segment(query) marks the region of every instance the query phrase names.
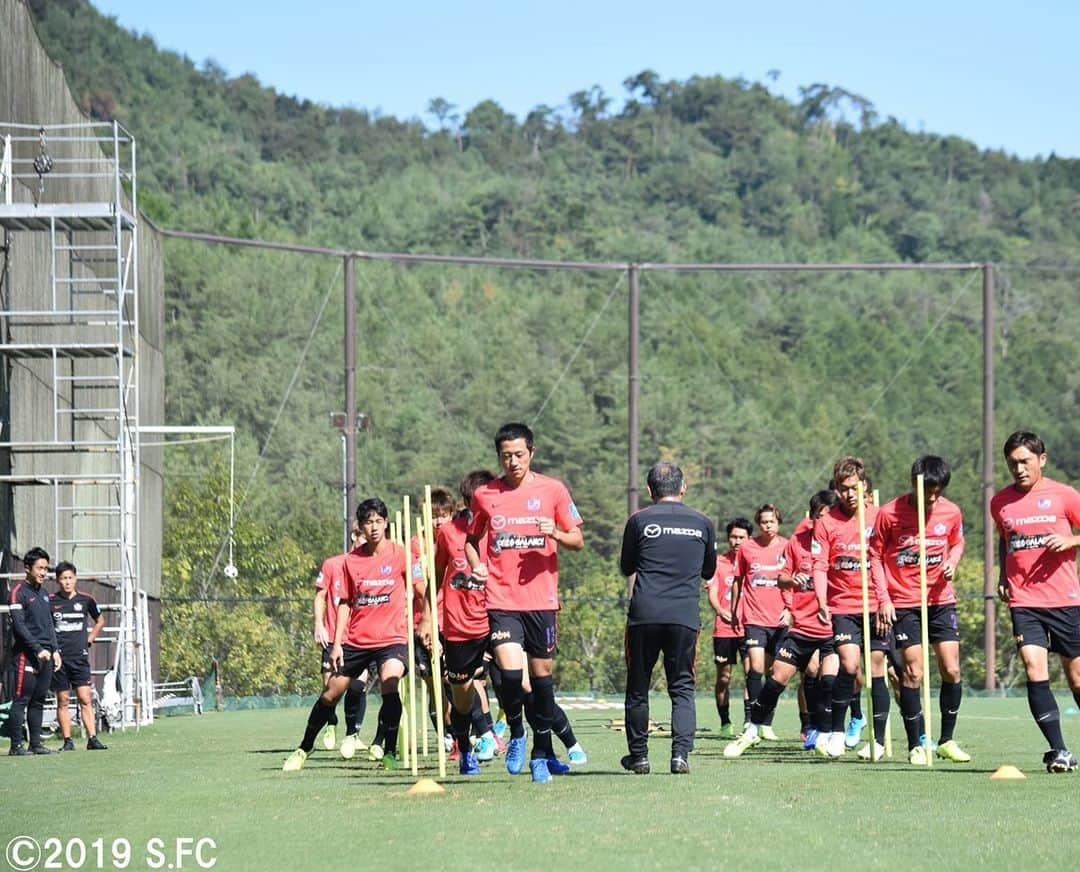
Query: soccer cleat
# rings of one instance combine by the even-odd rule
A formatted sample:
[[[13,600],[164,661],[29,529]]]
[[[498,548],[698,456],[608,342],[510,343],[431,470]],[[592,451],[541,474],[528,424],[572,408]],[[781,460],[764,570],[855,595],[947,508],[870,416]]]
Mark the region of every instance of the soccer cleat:
[[[767,741],[779,741],[779,738],[773,729],[771,725],[763,725],[759,727],[759,734],[761,738]]]
[[[470,776],[479,775],[481,771],[476,753],[469,751],[460,755],[459,766],[459,774],[465,776]]]
[[[504,738],[508,726],[504,714],[500,708],[498,716],[494,724],[493,729],[495,735],[501,739]]]
[[[750,729],[745,732],[737,739],[729,744],[724,748],[723,755],[726,758],[736,758],[742,755],[745,751],[761,742],[762,738],[755,729]]]
[[[690,770],[689,764],[685,757],[677,755],[671,758],[670,765],[670,770],[671,774],[689,774]]]
[[[924,733],[919,736],[919,744],[927,748],[932,752],[936,751],[938,747],[937,743],[931,740],[930,741]]]
[[[575,766],[582,766],[587,764],[588,760],[586,753],[580,743],[577,743],[567,750],[568,758],[569,763]]]
[[[73,741],[70,736],[63,739],[63,743],[59,751],[63,752],[70,751],[74,751],[75,747]]]
[[[381,763],[382,769],[389,771],[397,771],[400,767],[399,760],[395,754],[386,753],[382,758]]]
[[[328,724],[324,730],[321,739],[321,743],[324,749],[328,751],[333,750],[336,743],[336,733],[335,726]],[[352,755],[346,756],[342,754],[345,759],[349,759]]]
[[[455,740],[453,736],[449,734],[445,734],[443,737],[444,748],[447,753],[451,752],[455,746]]]
[[[880,761],[884,759],[885,755],[885,750],[883,745],[879,744],[874,741],[874,757],[871,756],[871,745],[868,741],[858,752],[858,756],[860,760],[869,761],[873,759]]]
[[[844,736],[845,747],[849,749],[853,749],[857,746],[862,733],[866,726],[866,720],[863,718],[853,718],[849,722],[846,732]]]
[[[731,739],[736,738],[734,727],[730,722],[721,726],[719,734],[720,738]]]
[[[494,758],[496,751],[496,746],[495,739],[493,734],[485,734],[479,738],[474,748],[476,759],[482,762],[490,761]]]
[[[837,758],[842,757],[847,749],[845,737],[845,734],[840,732],[833,732],[828,735],[826,747],[826,756],[833,758]]]
[[[299,747],[287,757],[282,767],[282,771],[288,772],[299,771],[304,767],[308,754]]]
[[[507,746],[506,742],[496,734],[494,737],[496,751],[496,755],[504,754],[506,750]]]
[[[955,740],[950,740],[940,744],[936,751],[937,757],[959,763],[971,762],[971,756],[960,747]]]
[[[909,762],[911,765],[922,766],[928,765],[929,757],[927,749],[922,745],[917,745],[909,750]]]
[[[1052,752],[1052,756],[1044,754],[1044,762],[1049,773],[1057,773],[1070,772],[1077,769],[1079,764],[1075,756],[1066,749],[1057,749]],[[1051,758],[1047,761],[1047,755]]]
[[[52,751],[44,745],[39,744],[37,745],[31,745],[29,749],[32,754],[37,755],[48,755],[52,753]]]
[[[106,747],[96,735],[89,738],[86,746],[87,750],[107,750],[107,745]]]
[[[342,741],[339,749],[339,753],[342,759],[348,760],[352,759],[358,749],[359,740],[357,734],[352,734],[346,736]]]
[[[377,743],[374,743],[368,747],[368,759],[373,762],[377,762],[383,759],[385,752],[383,746]]]
[[[647,775],[651,773],[650,764],[647,757],[635,757],[629,753],[621,758],[620,763],[623,769],[638,775]]]
[[[459,761],[461,758],[460,750],[455,743],[455,745],[450,751],[447,757],[448,760],[452,762]]]
[[[814,728],[809,728],[806,732],[803,742],[803,746],[805,750],[811,750],[815,748],[819,735],[819,731]]]
[[[552,776],[548,766],[548,760],[545,758],[533,758],[529,763],[531,775],[531,780],[535,783],[550,783],[552,780]]]
[[[568,764],[561,761],[553,753],[546,757],[548,771],[551,775],[556,776],[565,775],[569,773],[571,768]]]
[[[8,752],[9,756],[29,756],[33,753],[23,745],[20,743],[18,744],[12,744]]]
[[[507,770],[509,774],[514,775],[520,774],[524,766],[525,761],[526,743],[526,735],[518,738],[511,738],[508,744],[505,758]]]

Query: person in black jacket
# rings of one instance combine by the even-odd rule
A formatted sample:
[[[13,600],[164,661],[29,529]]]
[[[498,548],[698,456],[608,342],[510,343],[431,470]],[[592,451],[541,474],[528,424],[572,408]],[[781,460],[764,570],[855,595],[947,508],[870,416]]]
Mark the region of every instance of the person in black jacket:
[[[689,773],[688,755],[692,749],[696,724],[694,667],[697,637],[700,629],[699,599],[702,579],[712,578],[716,564],[715,527],[707,516],[682,504],[686,486],[682,471],[674,463],[658,462],[649,470],[647,482],[653,504],[629,517],[624,532],[620,562],[621,573],[632,579],[625,642],[627,673],[625,704],[626,733],[629,753],[620,760],[623,768],[638,774],[649,774],[650,766],[647,753],[649,704],[648,693],[653,669],[661,652],[672,706],[672,752],[670,770],[673,774]]]
[[[42,743],[42,725],[44,704],[50,685],[53,669],[61,666],[61,660],[48,593],[42,586],[49,569],[50,557],[42,548],[33,548],[23,556],[26,578],[14,587],[9,600],[14,637],[15,669],[12,706],[9,724],[11,742],[9,756],[52,753]],[[29,726],[30,746],[28,750],[22,743],[24,721]]]

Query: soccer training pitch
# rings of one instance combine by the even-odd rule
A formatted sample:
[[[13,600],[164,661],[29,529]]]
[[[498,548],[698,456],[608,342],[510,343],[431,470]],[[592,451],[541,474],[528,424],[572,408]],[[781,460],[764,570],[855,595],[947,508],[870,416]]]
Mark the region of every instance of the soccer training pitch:
[[[781,702],[775,724],[782,741],[760,745],[736,760],[725,760],[712,701],[699,696],[699,735],[689,777],[668,775],[669,739],[654,737],[649,745],[654,774],[636,777],[619,769],[624,735],[607,727],[622,711],[568,710],[589,764],[547,785],[533,785],[526,774],[510,777],[499,756],[478,777],[448,777],[445,795],[409,797],[409,772],[386,773],[362,753],[347,763],[334,752],[315,750],[301,773],[282,773],[281,764],[303,731],[306,709],[266,710],[161,718],[149,730],[107,736],[108,752],[78,751],[45,757],[0,759],[0,845],[28,835],[43,849],[37,868],[119,868],[125,842],[131,846],[126,869],[198,869],[214,859],[215,870],[678,869],[1073,869],[1080,858],[1074,829],[1080,812],[1080,778],[1075,774],[1048,775],[1040,764],[1044,746],[1023,699],[965,699],[956,736],[974,759],[963,766],[938,760],[930,771],[909,766],[894,710],[895,759],[875,764],[856,762],[854,752],[835,762],[818,758],[798,745],[798,718],[792,699]],[[1014,763],[1028,776],[1024,781],[991,781],[993,770]],[[1080,716],[1063,714],[1065,737],[1075,750],[1080,744]],[[361,736],[370,739],[378,701],[373,698]],[[666,698],[653,697],[653,718],[667,719]],[[422,760],[422,775],[434,775],[435,753]],[[25,860],[32,849],[24,841],[13,859]]]

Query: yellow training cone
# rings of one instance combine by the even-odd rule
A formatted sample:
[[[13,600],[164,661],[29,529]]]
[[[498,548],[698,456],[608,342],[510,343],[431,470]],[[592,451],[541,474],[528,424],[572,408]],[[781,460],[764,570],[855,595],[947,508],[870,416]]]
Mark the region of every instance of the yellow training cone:
[[[1025,780],[1026,776],[1016,767],[1011,765],[1004,765],[996,770],[990,777],[994,780]]]
[[[423,795],[433,795],[445,793],[445,789],[434,780],[425,778],[420,780],[409,789],[407,793],[414,796]]]

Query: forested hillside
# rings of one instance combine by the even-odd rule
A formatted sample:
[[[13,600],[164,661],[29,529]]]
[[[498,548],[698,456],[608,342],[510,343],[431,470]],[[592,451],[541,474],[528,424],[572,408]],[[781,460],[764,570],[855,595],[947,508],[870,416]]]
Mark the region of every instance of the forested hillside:
[[[95,119],[120,119],[139,140],[139,205],[161,226],[357,249],[642,262],[996,262],[997,427],[1001,436],[1021,425],[1045,434],[1055,476],[1080,480],[1080,441],[1076,437],[1080,160],[1024,160],[952,137],[910,131],[840,86],[808,84],[797,104],[774,96],[760,83],[706,76],[671,82],[653,71],[627,71],[625,107],[587,83],[560,107],[539,106],[519,120],[492,102],[457,108],[434,82],[427,118],[405,120],[288,97],[209,62],[196,64],[119,27],[82,0],[30,1],[45,48],[64,65],[71,90]],[[981,287],[979,273],[674,275],[646,272],[642,280],[642,463],[673,456],[691,475],[689,501],[717,517],[746,514],[768,499],[796,518],[841,451],[864,454],[885,498],[903,488],[912,458],[926,450],[944,454],[956,467],[951,495],[967,512],[971,557],[980,554]],[[465,470],[495,462],[489,437],[503,420],[524,419],[538,431],[537,467],[568,480],[586,521],[587,550],[564,561],[563,684],[609,688],[618,682],[621,583],[612,560],[625,516],[626,278],[619,274],[359,264],[359,406],[372,418],[357,447],[360,492],[417,496],[425,483],[454,483]],[[276,632],[226,653],[206,602],[166,604],[194,650],[170,653],[172,668],[196,670],[208,651],[256,666],[230,689],[245,692],[310,687],[310,653],[291,659],[308,628],[301,616],[316,561],[340,542],[340,442],[325,417],[342,406],[340,264],[335,260],[224,249],[171,240],[167,245],[167,418],[170,423],[236,423],[242,434],[238,474],[243,492],[264,444],[265,456],[243,500],[238,582],[207,578],[223,528],[220,471],[203,476],[214,455],[204,448],[174,449],[169,460],[165,590],[185,599],[281,597],[294,604],[245,602],[253,625],[271,618]],[[311,344],[284,409],[278,409],[309,338]],[[378,104],[380,95],[357,93],[356,106]]]

